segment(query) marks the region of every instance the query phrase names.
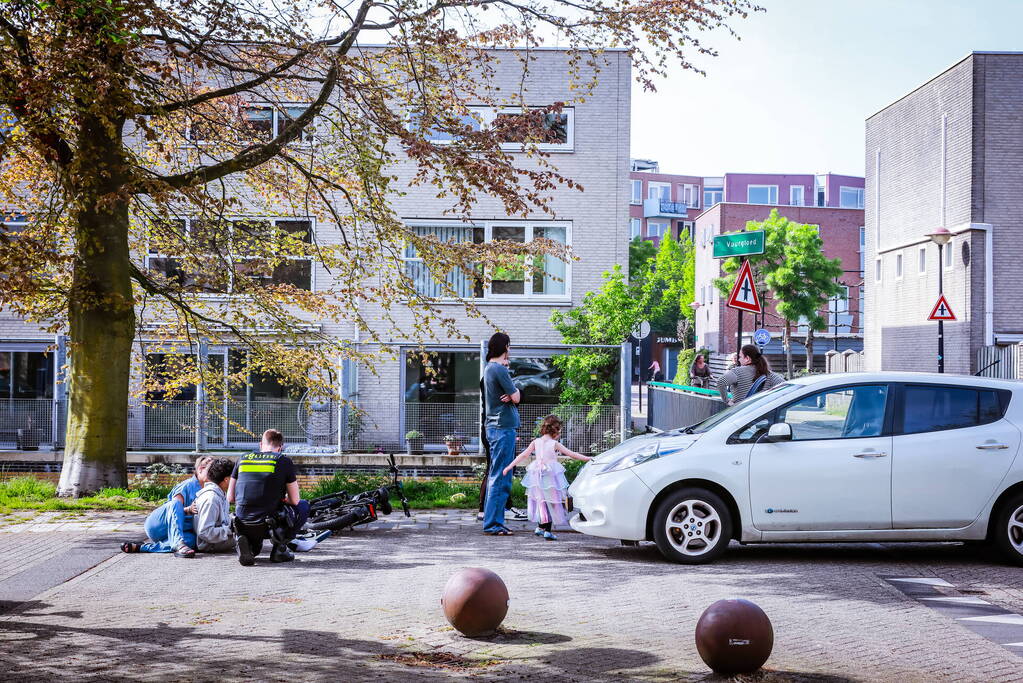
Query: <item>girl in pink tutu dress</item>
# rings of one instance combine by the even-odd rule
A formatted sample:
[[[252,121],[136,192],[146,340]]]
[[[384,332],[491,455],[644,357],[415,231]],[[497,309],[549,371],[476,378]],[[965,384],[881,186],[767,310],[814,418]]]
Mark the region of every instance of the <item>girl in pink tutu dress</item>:
[[[558,454],[579,460],[590,461],[590,457],[574,452],[558,442],[563,422],[553,414],[543,419],[540,429],[540,437],[536,439],[504,469],[504,474],[510,472],[513,468],[533,455],[534,459],[527,467],[526,474],[522,481],[527,493],[529,519],[537,523],[535,534],[552,541],[557,539],[552,532],[552,524],[566,524],[568,519],[566,505],[569,485],[565,475],[565,469],[558,461]]]

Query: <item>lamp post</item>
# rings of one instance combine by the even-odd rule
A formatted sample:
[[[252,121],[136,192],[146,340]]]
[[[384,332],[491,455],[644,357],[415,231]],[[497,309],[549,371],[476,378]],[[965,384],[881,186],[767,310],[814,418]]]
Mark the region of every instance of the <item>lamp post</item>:
[[[939,227],[933,232],[926,235],[938,246],[938,261],[937,265],[939,298],[943,295],[943,248],[951,239],[952,233],[944,227]],[[944,352],[943,321],[938,319],[938,360],[937,369],[938,373],[944,373]]]

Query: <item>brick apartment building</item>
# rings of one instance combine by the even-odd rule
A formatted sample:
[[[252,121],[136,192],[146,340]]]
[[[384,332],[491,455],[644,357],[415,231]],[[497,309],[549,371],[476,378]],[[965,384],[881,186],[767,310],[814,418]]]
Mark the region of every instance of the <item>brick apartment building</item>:
[[[724,306],[711,281],[720,276],[720,263],[712,257],[713,235],[745,229],[747,221],[765,219],[774,207],[793,221],[818,225],[827,256],[841,259],[844,272],[841,282],[847,293],[829,303],[829,330],[818,334],[814,357],[821,357],[830,348],[859,350],[862,346],[862,300],[864,178],[834,174],[766,174],[728,173],[718,177],[660,174],[656,162],[634,159],[630,176],[630,236],[658,241],[669,229],[676,239],[683,230],[690,232],[697,250],[696,273],[696,344],[722,354],[734,351],[737,323],[737,312]],[[670,337],[654,338],[650,355],[658,359],[668,378],[674,377],[678,342]],[[757,320],[758,325],[777,334],[765,351],[776,358],[782,354],[780,336],[783,326],[770,310],[766,320]],[[793,354],[806,353],[799,339],[807,332],[802,327],[794,337]],[[744,325],[746,342],[755,328],[749,315]],[[645,352],[640,365],[645,368],[650,362]]]
[[[584,294],[601,286],[603,273],[616,264],[627,266],[626,178],[629,160],[631,61],[626,50],[608,50],[602,58],[599,83],[583,102],[576,102],[568,80],[571,56],[562,49],[534,49],[526,76],[517,57],[496,61],[493,82],[503,92],[528,92],[530,107],[567,102],[556,135],[543,146],[554,166],[586,190],[556,189],[549,213],[510,218],[497,200],[481,196],[470,222],[452,222],[445,211],[451,207],[429,184],[410,185],[405,194],[392,198],[397,213],[418,231],[443,239],[528,241],[540,237],[566,242],[577,259],[567,263],[550,257],[542,274],[512,276],[480,292],[466,281],[455,288],[473,298],[488,320],[510,334],[514,343],[513,373],[522,384],[527,405],[557,403],[558,375],[550,361],[562,339],[549,323],[551,312],[580,304]],[[345,393],[366,413],[354,435],[351,421],[342,430],[355,448],[401,448],[405,431],[416,428],[426,433],[426,447],[443,451],[443,435],[456,434],[472,451],[478,430],[479,342],[494,332],[487,321],[467,315],[459,302],[442,302],[468,339],[440,338],[429,340],[429,373],[411,339],[391,338],[385,312],[368,306],[359,312],[398,350],[396,357],[383,357],[371,367],[345,368]],[[54,336],[5,310],[0,310],[0,448],[13,447],[18,430],[30,425],[44,444],[60,444],[63,418],[62,386],[55,382]],[[300,408],[277,379],[256,374],[223,417],[208,416],[207,441],[210,448],[245,448],[254,441],[239,425],[257,433],[268,426],[282,429],[290,443],[307,441],[307,430],[296,417]],[[129,448],[188,448],[193,440],[196,390],[194,386],[156,407],[138,404],[129,405]],[[341,233],[327,216],[289,216],[273,218],[298,223],[321,243],[341,240]],[[313,330],[345,339],[361,351],[379,351],[352,325],[309,321]],[[440,297],[440,290],[424,270],[421,259],[411,252],[405,254],[405,271],[425,296]],[[313,260],[296,269],[298,287],[327,289],[334,275]],[[226,345],[209,348],[211,360],[225,368],[237,367],[241,351]],[[139,374],[144,363],[161,363],[162,349],[138,346],[134,363]],[[389,313],[402,329],[413,330],[417,313],[409,308],[392,307]],[[140,268],[168,268],[171,259],[155,254],[136,254]],[[393,173],[410,182],[415,172],[414,163],[399,157]],[[337,440],[338,413],[317,416],[327,424],[326,443]],[[484,122],[496,114],[482,106],[474,108]],[[148,321],[139,324],[144,346]],[[0,227],[15,232],[16,222]],[[520,164],[536,163],[522,156]]]
[[[1023,180],[1023,141],[1019,130],[1023,91],[1023,52],[974,52],[867,119],[866,124],[866,304],[865,361],[869,370],[935,370],[937,365],[937,323],[926,320],[938,297],[938,270],[943,274],[943,291],[958,321],[944,323],[946,373],[970,373],[979,370],[978,350],[1023,342],[1023,277],[1020,270],[1018,241],[1023,214],[1019,188]],[[938,264],[938,250],[927,235],[942,227],[953,233]],[[1014,376],[1015,369],[1004,363],[992,371]]]

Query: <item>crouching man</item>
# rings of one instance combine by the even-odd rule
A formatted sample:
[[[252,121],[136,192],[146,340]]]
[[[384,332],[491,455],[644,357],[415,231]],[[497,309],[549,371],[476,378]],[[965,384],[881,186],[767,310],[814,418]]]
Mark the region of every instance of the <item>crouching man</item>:
[[[264,432],[259,452],[243,456],[235,466],[228,486],[227,499],[236,505],[234,524],[237,541],[237,549],[240,565],[251,566],[261,551],[263,540],[269,539],[272,543],[271,562],[288,562],[295,558],[287,545],[304,525],[309,513],[308,501],[301,501],[294,465],[290,458],[282,454],[283,438],[281,433],[272,429]]]
[[[227,458],[217,458],[210,463],[206,471],[206,483],[195,498],[196,513],[195,521],[197,548],[200,552],[216,553],[221,552],[233,552],[235,548],[235,539],[231,529],[231,521],[228,501],[226,496],[235,462]]]

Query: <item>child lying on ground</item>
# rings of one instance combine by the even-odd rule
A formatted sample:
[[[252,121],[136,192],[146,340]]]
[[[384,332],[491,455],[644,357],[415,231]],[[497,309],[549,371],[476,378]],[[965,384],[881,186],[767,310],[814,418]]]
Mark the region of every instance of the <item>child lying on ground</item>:
[[[226,493],[234,465],[232,460],[225,458],[217,458],[212,461],[206,472],[207,482],[195,498],[196,514],[195,524],[198,550],[202,552],[233,552],[235,548],[235,539],[231,529],[231,520]]]

